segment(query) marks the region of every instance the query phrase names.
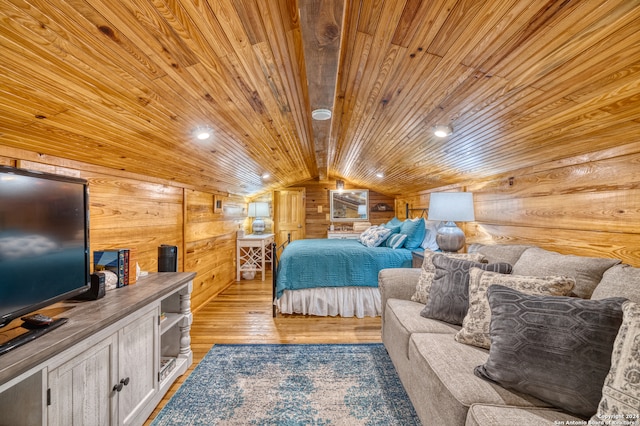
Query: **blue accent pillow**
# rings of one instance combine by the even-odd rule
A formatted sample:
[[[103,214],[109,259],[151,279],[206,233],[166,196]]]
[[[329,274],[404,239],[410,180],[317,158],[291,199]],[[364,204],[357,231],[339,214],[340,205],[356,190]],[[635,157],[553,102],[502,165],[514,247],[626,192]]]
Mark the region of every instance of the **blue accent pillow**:
[[[403,244],[407,237],[407,235],[405,234],[395,233],[388,237],[385,243],[386,247],[393,248],[391,249],[396,249],[402,247]]]
[[[387,224],[387,225],[395,227],[396,226],[400,226],[404,223],[396,217],[393,217]]]
[[[419,218],[421,219],[415,221],[409,220],[404,221],[401,226],[400,233],[408,236],[404,243],[404,248],[412,250],[418,248],[421,244],[424,238],[426,230],[424,218]]]
[[[380,225],[386,228],[391,230],[391,234],[395,234],[399,233],[401,228],[401,224],[395,225],[391,223],[391,220],[390,222]]]

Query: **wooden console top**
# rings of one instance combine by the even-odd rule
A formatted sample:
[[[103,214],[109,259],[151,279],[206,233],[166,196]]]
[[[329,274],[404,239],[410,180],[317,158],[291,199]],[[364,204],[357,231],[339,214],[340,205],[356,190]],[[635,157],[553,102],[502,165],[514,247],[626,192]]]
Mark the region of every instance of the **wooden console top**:
[[[57,312],[56,317],[65,317],[69,319],[67,323],[52,331],[5,354],[0,356],[0,385],[30,369],[37,366],[53,356],[69,348],[90,336],[111,325],[130,314],[171,293],[193,279],[197,273],[191,272],[165,272],[151,274],[141,278],[133,285],[108,291],[103,298],[93,301],[81,301],[67,300],[37,311],[42,313]],[[14,326],[13,322],[3,328],[8,329]],[[21,319],[16,319],[17,325],[22,323]]]

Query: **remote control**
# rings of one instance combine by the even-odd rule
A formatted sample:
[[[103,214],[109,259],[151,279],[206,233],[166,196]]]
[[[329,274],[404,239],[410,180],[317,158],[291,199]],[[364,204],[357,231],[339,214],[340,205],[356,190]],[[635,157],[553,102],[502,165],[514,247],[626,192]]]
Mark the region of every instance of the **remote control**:
[[[34,314],[26,316],[21,318],[25,323],[25,324],[29,326],[40,327],[47,326],[53,322],[53,318],[37,313],[39,314]]]

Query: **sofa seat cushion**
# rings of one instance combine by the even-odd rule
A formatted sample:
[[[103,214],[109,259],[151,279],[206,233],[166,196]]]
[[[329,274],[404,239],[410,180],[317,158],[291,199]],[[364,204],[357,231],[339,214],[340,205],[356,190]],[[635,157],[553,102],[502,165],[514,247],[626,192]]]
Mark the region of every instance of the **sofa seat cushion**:
[[[524,425],[549,426],[556,426],[560,424],[582,424],[583,419],[563,412],[555,409],[533,407],[529,408],[497,405],[473,404],[470,408],[467,415],[465,426],[501,426]]]
[[[508,390],[498,385],[479,378],[474,375],[474,368],[486,362],[489,355],[488,350],[455,342],[453,334],[413,333],[409,343],[409,360],[412,370],[408,383],[403,382],[420,418],[424,422],[429,419],[427,424],[464,425],[468,409],[474,403],[533,407],[550,407],[550,405],[528,395]]]
[[[435,320],[425,318],[420,316],[420,312],[425,306],[419,303],[400,299],[389,299],[387,303],[385,320],[383,326],[382,334],[389,350],[393,350],[400,349],[405,359],[408,359],[408,348],[410,336],[414,333],[444,333],[453,335],[459,331],[460,327]]]

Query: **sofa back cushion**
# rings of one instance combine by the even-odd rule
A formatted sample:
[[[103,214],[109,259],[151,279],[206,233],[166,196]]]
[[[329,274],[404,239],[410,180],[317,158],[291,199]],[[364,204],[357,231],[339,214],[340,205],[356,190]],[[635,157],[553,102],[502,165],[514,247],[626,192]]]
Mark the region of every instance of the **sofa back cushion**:
[[[437,253],[432,259],[433,264],[436,268],[435,275],[431,288],[427,304],[421,313],[423,317],[440,320],[452,324],[461,325],[468,310],[469,294],[469,270],[474,267],[487,271],[509,274],[512,267],[508,263],[486,264],[465,260],[451,258]]]
[[[640,303],[640,268],[635,268],[625,264],[622,264],[611,267],[604,272],[602,279],[593,292],[591,298],[596,300],[611,297],[624,297],[636,303]]]
[[[533,247],[524,251],[517,262],[513,266],[512,274],[516,275],[539,276],[550,276],[552,275],[573,277],[576,281],[576,285],[573,290],[573,295],[586,299],[590,298],[594,290],[602,278],[604,271],[621,262],[619,259],[597,258],[562,254],[545,250],[537,247]]]
[[[479,253],[483,255],[488,263],[496,263],[505,262],[514,265],[519,259],[524,251],[535,246],[529,245],[503,244],[495,244],[487,245],[476,243],[469,246],[468,251],[470,253]]]

